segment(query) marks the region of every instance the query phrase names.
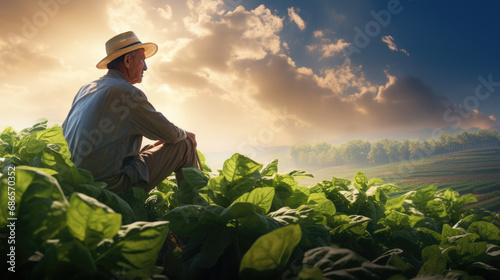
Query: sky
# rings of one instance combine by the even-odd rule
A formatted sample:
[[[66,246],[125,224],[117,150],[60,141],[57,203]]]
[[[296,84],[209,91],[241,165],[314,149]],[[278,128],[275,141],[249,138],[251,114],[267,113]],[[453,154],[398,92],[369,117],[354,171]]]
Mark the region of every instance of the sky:
[[[500,114],[500,70],[499,64],[500,19],[496,14],[500,7],[499,1],[430,1],[406,0],[372,1],[362,0],[340,1],[317,1],[191,0],[185,1],[163,0],[0,0],[0,90],[1,110],[0,129],[11,126],[18,130],[31,125],[41,118],[49,119],[50,124],[62,124],[80,87],[104,75],[107,70],[98,70],[95,65],[105,56],[104,43],[116,34],[131,30],[144,42],[155,42],[159,47],[158,54],[146,60],[148,67],[142,83],[137,86],[144,91],[153,105],[176,125],[196,134],[199,149],[206,152],[231,151],[238,152],[257,146],[291,145],[333,140],[351,134],[385,132],[450,126],[487,128],[498,125]]]

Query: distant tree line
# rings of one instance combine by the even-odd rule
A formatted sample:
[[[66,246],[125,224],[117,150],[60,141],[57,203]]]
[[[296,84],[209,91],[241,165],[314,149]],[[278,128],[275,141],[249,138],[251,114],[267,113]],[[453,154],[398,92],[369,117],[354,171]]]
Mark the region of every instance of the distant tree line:
[[[392,139],[384,139],[373,142],[365,141],[358,139],[350,140],[344,144],[339,146],[335,146],[325,142],[319,143],[312,145],[295,145],[290,148],[290,155],[292,160],[297,166],[310,167],[328,167],[344,165],[377,165],[384,164],[406,160],[415,160],[428,156],[455,152],[463,150],[496,147],[500,147],[500,133],[496,130],[480,130],[476,132],[471,132],[463,131],[454,135],[444,132],[440,135],[439,139],[434,138],[430,138],[426,140],[405,140],[401,141]]]

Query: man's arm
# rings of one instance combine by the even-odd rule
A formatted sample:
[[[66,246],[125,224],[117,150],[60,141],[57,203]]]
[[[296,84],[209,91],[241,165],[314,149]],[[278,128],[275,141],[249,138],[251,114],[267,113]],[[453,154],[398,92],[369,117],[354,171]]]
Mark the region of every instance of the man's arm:
[[[196,139],[195,138],[195,134],[191,132],[186,131],[187,138],[192,142],[194,149],[196,149],[197,145]],[[154,146],[158,146],[159,145],[164,144],[164,142],[160,140],[161,141],[157,141],[154,145]]]
[[[130,113],[129,120],[134,132],[142,135],[151,140],[159,140],[168,143],[176,143],[188,137],[186,131],[176,126],[172,123],[161,113],[155,110],[153,106],[142,92],[139,91],[133,95],[131,101],[128,105],[130,106]]]

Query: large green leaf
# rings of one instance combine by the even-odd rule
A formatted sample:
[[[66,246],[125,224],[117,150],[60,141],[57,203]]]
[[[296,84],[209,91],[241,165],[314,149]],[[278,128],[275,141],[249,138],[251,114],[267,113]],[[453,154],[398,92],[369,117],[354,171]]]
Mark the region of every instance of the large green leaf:
[[[366,195],[371,198],[376,202],[384,206],[387,201],[387,197],[385,193],[382,189],[381,187],[376,186],[372,186],[366,191]]]
[[[378,223],[386,226],[392,229],[393,231],[401,229],[411,227],[409,228],[414,227],[416,223],[423,219],[423,217],[421,216],[410,215],[403,213],[398,212],[396,211],[392,211],[391,213],[384,218],[380,219]]]
[[[240,274],[243,279],[254,279],[258,275],[264,275],[268,277],[271,275],[279,275],[280,273],[287,263],[295,247],[299,242],[302,236],[302,233],[299,225],[289,225],[275,230],[258,238],[250,248],[244,255],[240,265]]]
[[[225,226],[228,219],[221,218],[224,208],[218,206],[214,206],[184,205],[186,206],[181,206],[167,212],[162,218],[162,219],[170,222],[170,229],[177,235],[190,237],[201,242],[205,237],[209,229],[218,226]]]
[[[489,243],[498,245],[500,242],[500,229],[496,226],[491,223],[484,221],[476,221],[471,224],[467,230],[468,232],[472,233],[476,233],[480,235],[481,239],[488,242]]]
[[[423,266],[420,269],[418,275],[420,276],[436,274],[439,274],[446,269],[447,264],[446,259],[442,253],[440,247],[437,245],[432,245],[423,249],[422,254],[422,258],[424,262]]]
[[[11,154],[15,153],[14,149],[19,141],[19,137],[12,127],[6,127],[0,135],[0,140],[2,145],[0,147],[0,157],[4,157],[10,154]]]
[[[391,209],[392,210],[400,211],[407,197],[407,195],[405,194],[388,200],[387,201],[384,206],[386,210],[387,213],[390,213]]]
[[[27,135],[22,138],[19,143],[19,148],[18,153],[20,159],[27,163],[31,162],[34,157],[39,153],[43,151],[48,145],[52,145],[64,158],[69,159],[72,157],[69,151],[68,145],[64,137],[61,127],[54,127],[45,130],[39,131],[35,133]]]
[[[247,157],[240,154],[236,153],[229,159],[225,161],[222,170],[222,174],[229,183],[232,183],[245,177],[249,177],[256,171],[260,170],[263,166]]]
[[[42,259],[36,265],[33,270],[32,275],[36,275],[37,278],[42,279],[77,279],[94,278],[98,270],[96,266],[92,255],[92,251],[87,248],[78,240],[73,240],[68,242],[59,242],[51,246],[45,253]]]
[[[255,189],[249,193],[245,193],[234,201],[233,204],[240,202],[246,202],[251,203],[255,205],[260,209],[261,209],[260,214],[264,214],[268,213],[271,207],[275,193],[275,189],[272,187],[264,187]]]
[[[206,186],[208,182],[209,178],[197,168],[183,168],[182,171],[186,181],[192,186],[196,189],[200,189]]]
[[[73,186],[73,190],[76,192],[82,193],[96,199],[100,202],[108,206],[118,213],[122,215],[122,223],[127,224],[137,221],[136,216],[132,209],[130,205],[118,195],[106,189],[100,188],[94,185],[88,184],[81,184],[79,185]]]
[[[126,202],[130,207],[134,213],[137,220],[144,221],[148,220],[148,214],[145,207],[145,202],[149,195],[147,192],[142,189],[135,187],[131,187],[133,188],[128,189],[124,192],[118,194],[118,196]]]
[[[448,214],[447,208],[445,203],[442,199],[438,198],[435,198],[435,199],[428,201],[425,207],[426,212],[431,216],[436,216],[440,218],[445,218]]]
[[[335,215],[336,211],[336,210],[335,206],[331,200],[327,199],[324,193],[313,193],[308,197],[307,204],[311,207],[318,210],[319,211],[324,214],[331,216]]]
[[[397,268],[387,265],[379,265],[371,263],[353,251],[345,248],[323,247],[319,247],[309,250],[304,254],[303,263],[303,267],[309,269],[319,268],[322,271],[323,279],[332,280],[340,279],[347,280],[383,279],[392,279],[391,276],[399,274],[400,272]]]
[[[80,193],[74,193],[71,198],[67,213],[67,227],[74,237],[78,239],[91,248],[94,248],[102,239],[111,238],[120,230],[121,224],[121,215],[117,214],[109,207],[99,202],[95,199]]]
[[[288,198],[286,207],[287,205],[291,208],[295,208],[299,207],[299,206],[307,203],[308,198],[310,194],[311,193],[309,188],[300,186],[295,186],[297,187],[292,187],[292,195]]]
[[[67,204],[67,201],[57,181],[51,176],[39,169],[30,167],[18,166],[9,170],[9,175],[1,177],[0,185],[4,191],[0,192],[0,206],[3,209],[8,209],[9,197],[14,197],[15,207],[14,215],[9,215],[10,212],[2,210],[0,216],[0,227],[4,227],[8,223],[7,218],[17,217],[17,216],[23,196],[29,187],[32,187],[40,192],[31,194],[34,195],[52,200],[57,200]],[[11,188],[15,188],[15,195],[11,195],[13,189],[8,189],[9,185],[9,177],[14,179],[15,185],[10,184]],[[36,209],[31,209],[31,211],[36,211]]]
[[[116,269],[117,274],[123,274],[141,277],[142,279],[146,279],[154,274],[154,269],[158,254],[167,236],[169,222],[163,221],[155,222],[136,222],[122,227],[111,243],[102,243],[98,249],[99,255],[96,260],[96,265],[104,267],[108,269]]]
[[[203,172],[198,169],[194,168],[183,168],[182,170],[185,180],[179,184],[179,189],[175,192],[174,197],[176,199],[182,204],[187,204],[208,205],[207,201],[200,195],[200,189],[206,187],[209,179]]]
[[[4,175],[0,180],[0,204],[2,209],[0,219],[2,229],[6,229],[7,224],[15,222],[16,244],[22,244],[16,247],[16,265],[21,266],[36,251],[41,249],[46,240],[56,237],[59,232],[66,226],[66,210],[68,203],[57,181],[51,176],[42,171],[35,168],[18,166],[11,172],[15,172],[15,212],[11,216],[11,211],[7,211],[12,191],[8,191],[8,179]],[[17,220],[6,220],[9,218],[17,218]]]
[[[417,191],[413,193],[410,197],[412,200],[415,206],[421,211],[425,210],[425,208],[427,204],[430,200],[433,200],[436,193],[437,188],[434,186],[431,186],[424,188]]]

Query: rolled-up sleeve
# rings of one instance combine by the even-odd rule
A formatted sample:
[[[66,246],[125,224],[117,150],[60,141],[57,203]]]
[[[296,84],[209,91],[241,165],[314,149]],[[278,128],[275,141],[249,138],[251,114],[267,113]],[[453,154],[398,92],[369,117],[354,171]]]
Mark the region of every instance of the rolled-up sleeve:
[[[160,140],[166,143],[176,143],[186,138],[186,131],[178,127],[172,123],[161,113],[155,110],[152,104],[147,99],[146,95],[142,92],[138,90],[131,94],[131,102],[129,102],[130,114],[129,119],[132,129],[135,133],[140,134],[151,140]]]

